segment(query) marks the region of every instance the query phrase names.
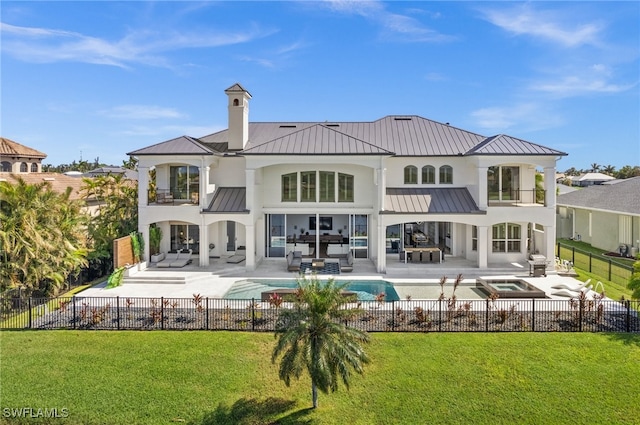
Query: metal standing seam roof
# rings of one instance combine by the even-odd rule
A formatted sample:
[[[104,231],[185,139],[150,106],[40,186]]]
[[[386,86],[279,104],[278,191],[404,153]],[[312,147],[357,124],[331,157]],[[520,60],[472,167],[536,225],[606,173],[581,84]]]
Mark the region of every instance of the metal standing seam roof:
[[[177,138],[127,153],[127,155],[211,155],[217,152],[211,147],[206,146],[198,139],[187,136],[182,136]]]
[[[416,156],[508,155],[567,155],[562,152],[506,135],[498,135],[489,138],[445,124],[440,123],[417,116],[388,116],[372,122],[287,122],[249,123],[249,135],[246,147],[237,154],[245,155],[376,155]],[[201,154],[222,154],[228,151],[228,129],[196,139],[185,136],[135,151],[128,155]]]
[[[479,209],[472,197],[466,188],[387,188],[385,198],[385,211],[380,212],[387,214],[407,214],[411,213],[420,214],[487,214]]]
[[[556,204],[560,206],[573,207],[590,210],[598,210],[609,211],[613,213],[635,215],[640,217],[640,176],[619,181],[615,184],[605,185],[594,185],[557,196]]]
[[[510,136],[501,134],[488,138],[467,152],[466,155],[554,155],[567,155],[566,153]]]
[[[250,212],[246,208],[246,188],[242,187],[222,187],[217,189],[209,206],[202,212],[207,213],[246,213]]]
[[[358,154],[391,155],[392,153],[372,144],[356,138],[336,130],[329,125],[315,124],[317,125],[308,126],[296,131],[254,147],[244,149],[242,153],[248,155],[256,154],[317,155],[349,155]]]

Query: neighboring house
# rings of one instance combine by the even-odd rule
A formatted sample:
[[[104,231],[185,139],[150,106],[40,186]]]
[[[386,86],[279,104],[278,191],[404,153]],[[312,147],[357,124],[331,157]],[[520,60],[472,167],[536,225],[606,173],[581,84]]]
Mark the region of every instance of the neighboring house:
[[[230,255],[239,249],[246,249],[246,268],[251,271],[264,258],[283,258],[293,249],[315,256],[339,255],[351,251],[356,258],[371,258],[380,273],[385,271],[388,253],[398,262],[398,252],[417,245],[438,247],[444,254],[474,260],[479,268],[488,268],[488,263],[523,262],[535,251],[553,260],[555,240],[555,179],[557,159],[566,153],[506,135],[487,137],[413,115],[387,116],[372,122],[249,122],[249,93],[238,83],[224,91],[228,97],[228,129],[200,138],[183,136],[127,153],[139,159],[139,228],[144,236],[147,259],[149,226],[156,223],[165,235],[161,243],[163,251],[191,248],[203,268],[209,265],[209,257]],[[544,170],[544,189],[536,189],[536,169]],[[151,170],[155,169],[155,182],[149,182]]]
[[[111,175],[118,175],[116,174],[124,175],[125,178],[129,180],[137,180],[137,171],[133,170],[127,169],[123,167],[105,166],[106,167],[101,167],[88,171],[81,176],[88,177],[97,177]]]
[[[593,172],[589,172],[591,173],[586,173],[579,176],[575,176],[571,177],[572,186],[584,187],[603,184],[605,182],[616,179],[614,177],[601,173]]]
[[[46,154],[18,143],[6,138],[0,137],[0,172],[7,172],[24,174],[27,173],[40,173],[42,170],[42,160],[46,158]]]
[[[614,184],[599,185],[586,188],[558,196],[557,203],[557,234],[559,238],[572,238],[581,240],[601,249],[614,252],[619,252],[624,244],[622,249],[630,255],[640,249],[640,176],[623,180],[619,180]]]

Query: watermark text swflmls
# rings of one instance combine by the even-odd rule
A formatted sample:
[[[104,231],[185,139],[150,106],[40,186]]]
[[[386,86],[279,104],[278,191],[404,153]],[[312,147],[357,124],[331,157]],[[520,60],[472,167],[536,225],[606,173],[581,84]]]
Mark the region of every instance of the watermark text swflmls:
[[[61,408],[44,408],[22,407],[17,408],[2,408],[2,417],[7,418],[67,418],[69,415],[69,409],[65,407]]]

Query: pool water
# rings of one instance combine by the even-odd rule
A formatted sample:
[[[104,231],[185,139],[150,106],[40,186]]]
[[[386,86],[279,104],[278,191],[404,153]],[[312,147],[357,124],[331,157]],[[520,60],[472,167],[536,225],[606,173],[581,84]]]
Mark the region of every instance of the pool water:
[[[233,284],[223,297],[225,299],[260,299],[262,292],[275,289],[290,288],[297,288],[297,281],[294,279],[248,279],[237,281]],[[383,280],[357,280],[349,282],[345,289],[356,293],[358,300],[365,301],[373,301],[379,293],[385,293],[385,301],[397,301],[400,299],[392,284]],[[338,281],[339,284],[345,281]]]

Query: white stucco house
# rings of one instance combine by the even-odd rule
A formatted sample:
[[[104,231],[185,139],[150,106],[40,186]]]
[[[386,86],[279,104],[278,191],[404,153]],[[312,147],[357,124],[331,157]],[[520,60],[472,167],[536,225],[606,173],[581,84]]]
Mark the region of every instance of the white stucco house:
[[[414,115],[388,116],[369,122],[249,122],[250,93],[238,83],[224,91],[228,98],[228,129],[199,138],[184,136],[129,152],[139,160],[139,227],[144,236],[147,259],[149,227],[154,224],[163,230],[162,251],[190,249],[202,268],[209,266],[211,257],[225,257],[246,249],[246,268],[251,271],[266,258],[282,258],[284,268],[286,252],[296,249],[311,257],[340,256],[350,251],[357,259],[371,259],[379,273],[385,272],[388,259],[420,258],[408,253],[418,247],[438,247],[439,257],[455,256],[471,260],[481,269],[492,263],[523,262],[534,252],[553,260],[555,237],[555,183],[556,161],[566,153],[506,135],[487,137]],[[535,187],[536,168],[544,173],[544,189]],[[423,267],[429,267],[426,255],[422,254]]]

